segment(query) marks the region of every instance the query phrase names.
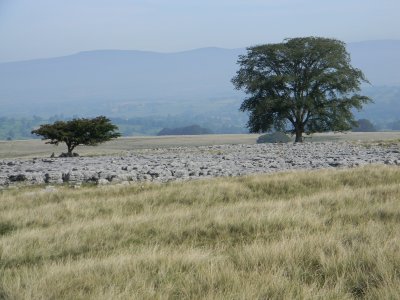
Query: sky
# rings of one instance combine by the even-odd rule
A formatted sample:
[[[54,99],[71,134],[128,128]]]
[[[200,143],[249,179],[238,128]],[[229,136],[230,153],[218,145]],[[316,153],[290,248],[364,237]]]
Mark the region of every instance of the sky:
[[[285,38],[304,36],[319,36],[335,38],[348,42],[354,42],[367,40],[400,39],[400,0],[230,0],[0,0],[0,62],[52,57],[68,55],[83,51],[102,49],[145,50],[163,52],[173,52],[205,47],[240,48],[265,43],[281,42]]]

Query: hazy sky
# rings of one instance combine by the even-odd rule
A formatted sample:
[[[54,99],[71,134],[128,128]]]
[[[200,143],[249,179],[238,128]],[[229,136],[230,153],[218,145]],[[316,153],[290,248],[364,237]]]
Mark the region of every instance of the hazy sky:
[[[129,49],[168,52],[211,46],[236,48],[269,42],[279,42],[288,37],[307,36],[311,35],[337,38],[349,42],[376,39],[400,39],[400,0],[394,0],[0,0],[0,62],[66,55],[85,50],[104,49]]]

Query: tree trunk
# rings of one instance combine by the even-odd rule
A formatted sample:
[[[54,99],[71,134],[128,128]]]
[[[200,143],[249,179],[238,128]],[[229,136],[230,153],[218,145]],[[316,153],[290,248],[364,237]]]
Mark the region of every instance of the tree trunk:
[[[296,134],[295,143],[302,142],[303,142],[303,138],[302,136],[303,132],[300,130],[296,130]]]
[[[67,142],[67,155],[68,157],[72,157],[73,156],[72,154],[72,150],[73,152],[74,146],[72,144],[68,144]]]

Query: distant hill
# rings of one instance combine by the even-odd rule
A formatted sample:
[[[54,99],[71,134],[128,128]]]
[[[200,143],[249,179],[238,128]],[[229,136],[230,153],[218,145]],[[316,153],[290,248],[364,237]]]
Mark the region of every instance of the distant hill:
[[[201,127],[198,125],[192,125],[190,126],[170,129],[168,128],[164,128],[157,134],[158,136],[171,135],[195,135],[210,134],[214,133],[209,129]]]
[[[64,57],[7,63],[0,64],[0,105],[7,108],[7,114],[37,114],[41,115],[68,114],[104,114],[118,116],[139,116],[159,114],[179,113],[198,108],[204,110],[204,101],[199,106],[198,101],[206,100],[212,103],[217,99],[240,95],[234,91],[230,79],[236,72],[236,59],[243,49],[233,49],[205,48],[189,51],[169,54],[138,51],[105,50],[84,52]]]
[[[189,117],[198,115],[215,116],[223,114],[228,117],[236,114],[232,121],[237,117],[239,107],[243,99],[243,93],[235,90],[230,81],[237,71],[238,67],[236,63],[239,55],[245,53],[245,49],[202,48],[194,50],[175,53],[160,53],[140,51],[105,50],[83,52],[73,55],[55,58],[5,63],[0,63],[0,104],[1,108],[0,116],[29,116],[36,115],[47,117],[55,114],[69,116],[92,116],[102,114],[112,117],[136,117],[185,115]],[[348,49],[351,54],[353,64],[363,70],[372,85],[365,89],[369,95],[376,96],[374,105],[366,109],[361,117],[372,119],[376,117],[381,119],[394,118],[400,114],[393,109],[400,100],[397,95],[400,94],[400,40],[387,40],[385,41],[370,41],[348,44]]]

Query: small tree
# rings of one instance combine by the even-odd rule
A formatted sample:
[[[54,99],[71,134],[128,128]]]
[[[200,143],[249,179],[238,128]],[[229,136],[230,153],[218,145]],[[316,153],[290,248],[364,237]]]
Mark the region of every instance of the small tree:
[[[343,42],[333,39],[314,37],[286,39],[283,43],[262,45],[248,48],[247,54],[240,56],[238,62],[240,69],[232,80],[237,89],[243,89],[249,96],[241,105],[241,110],[250,112],[248,126],[251,132],[262,132],[269,131],[273,128],[279,131],[287,131],[288,125],[292,125],[289,132],[296,135],[295,142],[302,142],[303,133],[309,134],[315,132],[349,130],[356,124],[352,113],[353,108],[360,110],[363,105],[371,101],[368,97],[357,94],[360,90],[360,84],[367,81],[362,72],[350,65],[350,57]]]
[[[117,132],[118,127],[112,124],[109,119],[104,116],[100,116],[92,119],[80,118],[76,118],[70,121],[57,121],[52,124],[41,125],[38,129],[33,130],[31,133],[43,137],[42,140],[50,140],[45,143],[57,145],[62,142],[67,145],[67,155],[72,157],[72,152],[77,145],[85,145],[94,146],[98,144],[120,136],[120,132]]]

